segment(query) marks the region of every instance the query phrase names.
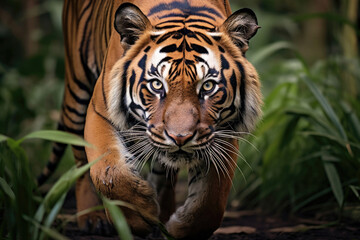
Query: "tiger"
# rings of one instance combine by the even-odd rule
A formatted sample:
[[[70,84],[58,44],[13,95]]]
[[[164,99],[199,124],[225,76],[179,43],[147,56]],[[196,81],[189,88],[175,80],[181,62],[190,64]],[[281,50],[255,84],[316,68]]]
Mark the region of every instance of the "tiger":
[[[76,184],[77,212],[102,204],[98,192],[107,198],[132,203],[133,209],[121,207],[133,234],[144,236],[153,230],[152,216],[163,222],[170,235],[177,239],[207,239],[219,227],[222,221],[239,154],[238,140],[252,131],[261,115],[262,98],[260,81],[256,70],[246,57],[250,39],[256,34],[259,28],[256,15],[251,9],[243,8],[232,13],[228,0],[164,0],[152,1],[130,0],[87,0],[81,1],[65,0],[63,11],[63,26],[65,49],[65,90],[58,129],[81,136],[95,147],[71,146],[78,166],[91,162],[102,156]],[[78,217],[78,224],[81,229],[101,233],[111,225],[111,218],[106,211],[97,211]],[[176,208],[174,188],[180,168],[188,171],[188,195],[183,205]],[[54,169],[65,151],[65,144],[54,143],[51,158],[40,179],[41,184]],[[147,177],[140,174],[144,166],[150,167]]]

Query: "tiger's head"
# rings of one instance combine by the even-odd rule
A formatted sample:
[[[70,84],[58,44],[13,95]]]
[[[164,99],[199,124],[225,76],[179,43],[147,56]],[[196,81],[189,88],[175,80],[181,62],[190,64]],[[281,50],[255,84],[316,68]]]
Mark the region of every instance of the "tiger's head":
[[[111,74],[109,100],[109,118],[120,131],[121,138],[131,158],[141,163],[154,156],[167,166],[177,168],[186,165],[192,168],[213,157],[222,157],[226,154],[216,149],[227,144],[227,139],[235,138],[252,130],[261,112],[261,99],[260,84],[256,70],[245,57],[249,39],[255,35],[258,28],[256,16],[250,9],[238,10],[225,20],[223,14],[210,6],[191,6],[177,7],[165,5],[150,9],[146,16],[140,9],[129,3],[120,6],[115,15],[115,29],[120,34],[124,55],[114,66]]]

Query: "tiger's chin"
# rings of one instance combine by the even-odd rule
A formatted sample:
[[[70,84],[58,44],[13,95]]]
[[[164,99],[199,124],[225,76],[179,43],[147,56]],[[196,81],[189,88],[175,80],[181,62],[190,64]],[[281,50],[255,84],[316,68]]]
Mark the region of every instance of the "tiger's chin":
[[[180,149],[180,150],[173,152],[168,152],[164,153],[159,156],[158,161],[165,166],[172,169],[178,169],[186,167],[192,169],[190,168],[195,168],[200,165],[203,160],[198,157],[195,153],[195,152],[192,153],[186,152]]]

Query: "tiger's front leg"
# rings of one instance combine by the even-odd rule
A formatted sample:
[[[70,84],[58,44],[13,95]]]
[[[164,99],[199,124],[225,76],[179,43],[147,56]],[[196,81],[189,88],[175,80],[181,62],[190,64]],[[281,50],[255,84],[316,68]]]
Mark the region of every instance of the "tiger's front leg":
[[[216,168],[212,163],[208,173],[207,174],[205,165],[201,170],[190,169],[188,176],[188,196],[183,206],[179,207],[175,213],[170,218],[170,219],[166,225],[168,232],[177,239],[208,239],[214,231],[220,226],[226,206],[227,200],[232,184],[232,180],[236,163],[236,154],[232,153],[225,154],[229,157],[227,160],[222,159],[223,162],[227,170],[220,170],[218,165]],[[236,140],[232,143],[237,146]]]
[[[137,208],[139,212],[131,210],[127,208],[122,209],[126,217],[127,221],[133,232],[138,235],[145,235],[151,231],[151,218],[158,216],[158,205],[155,192],[148,182],[141,178],[136,171],[132,170],[130,165],[126,163],[125,157],[123,155],[120,141],[117,136],[117,132],[110,123],[95,111],[91,102],[88,110],[87,121],[91,123],[86,125],[85,130],[85,139],[96,147],[92,148],[86,148],[86,152],[89,163],[90,162],[105,154],[105,156],[90,168],[90,175],[96,190],[109,199],[118,200],[130,203]]]

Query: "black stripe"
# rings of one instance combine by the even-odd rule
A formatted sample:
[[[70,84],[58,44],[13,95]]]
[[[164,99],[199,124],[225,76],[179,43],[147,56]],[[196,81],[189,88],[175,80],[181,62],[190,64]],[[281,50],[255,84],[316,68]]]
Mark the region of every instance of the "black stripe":
[[[196,192],[193,193],[187,196],[187,199],[197,196],[198,193]]]
[[[115,129],[115,131],[119,131],[117,127],[107,118],[101,114],[101,113],[96,110],[95,104],[96,103],[92,102],[93,109],[95,113],[108,123],[108,124],[112,126],[113,129]]]
[[[214,40],[218,42],[219,41],[221,40],[221,36],[212,36],[210,35]]]
[[[161,27],[158,26],[155,28],[159,30],[172,28],[179,27],[181,26],[178,25],[168,25]]]
[[[215,9],[204,6],[198,6],[200,7],[195,6],[191,6],[188,1],[172,1],[174,2],[166,3],[162,3],[157,5],[150,9],[148,16],[150,16],[154,14],[168,10],[172,11],[175,9],[179,9],[187,13],[187,14],[191,13],[191,15],[199,15],[203,14],[199,12],[205,12],[221,17],[221,14],[216,10]]]
[[[175,31],[171,32],[165,34],[159,38],[156,42],[156,44],[161,44],[161,43],[169,38],[177,32]]]
[[[89,34],[89,37],[86,36],[86,32],[88,28],[88,25],[91,19],[91,13],[90,15],[86,21],[83,31],[83,34],[81,42],[80,57],[81,63],[83,67],[87,79],[92,85],[95,79],[95,78],[92,73],[87,64],[88,55],[89,49],[90,37],[92,35],[92,31],[90,30],[88,36]]]
[[[86,113],[83,113],[79,112],[75,109],[71,107],[66,104],[65,103],[65,108],[70,112],[75,114],[80,117],[86,117]]]
[[[158,171],[153,168],[152,170],[151,168],[151,173],[157,175],[165,175],[166,173],[166,171]]]
[[[52,153],[58,157],[59,158],[61,158],[64,152],[64,149],[59,149],[54,147],[52,150]]]
[[[82,82],[75,77],[73,75],[73,80],[80,89],[87,92],[91,97],[92,94],[92,90],[89,89],[88,86],[87,86]]]
[[[82,146],[72,145],[72,149],[73,148],[78,151],[85,151],[85,148]]]
[[[201,173],[201,171],[200,171],[196,172],[196,173],[191,179],[188,183],[188,187],[189,186],[194,183],[201,179],[203,177],[200,177]]]
[[[201,19],[189,19],[185,21],[185,23],[189,23],[198,22],[206,23],[210,25],[215,28],[215,26],[211,23],[208,21]]]
[[[200,29],[209,30],[209,31],[213,29],[214,28],[210,28],[202,25],[195,24],[193,24],[186,27],[192,28],[196,28]]]
[[[82,129],[76,129],[66,126],[65,125],[65,130],[68,132],[73,133],[79,136],[83,136],[84,132],[84,131],[83,127]]]
[[[170,45],[169,45],[165,47],[164,47],[159,51],[162,53],[168,53],[177,51],[178,49],[176,45],[177,44],[172,44]]]
[[[197,52],[201,54],[208,54],[208,52],[206,48],[196,44],[191,44],[191,48]]]
[[[85,123],[85,119],[80,121],[76,121],[71,118],[65,111],[63,111],[63,115],[72,123],[76,125],[84,125]]]
[[[83,99],[79,97],[74,93],[76,92],[73,92],[68,83],[67,88],[69,91],[73,99],[78,103],[82,105],[88,105],[88,104],[90,100],[90,98]]]
[[[213,45],[212,41],[209,39],[211,38],[209,38],[204,34],[199,32],[195,32],[195,34],[199,35],[200,37],[210,45]]]
[[[54,171],[56,168],[59,162],[58,161],[54,162],[51,162],[49,161],[46,166],[46,167],[50,172],[54,172]]]
[[[105,77],[106,69],[105,71],[106,67],[107,59],[107,53],[104,60],[104,68],[102,78],[102,91],[103,99],[105,106],[106,109],[108,109],[107,100],[105,90]]]
[[[79,19],[81,19],[85,13],[89,8],[92,2],[93,1],[89,1],[89,4],[84,8],[79,17]]]
[[[174,19],[175,20],[168,19],[170,20],[167,20],[163,22],[158,23],[155,27],[156,28],[160,25],[164,24],[173,23],[184,23],[184,20],[180,19],[182,20]]]
[[[241,103],[240,108],[240,112],[242,116],[245,114],[245,103],[246,93],[245,72],[243,67],[241,63],[237,62],[236,63],[241,75],[240,91]]]

